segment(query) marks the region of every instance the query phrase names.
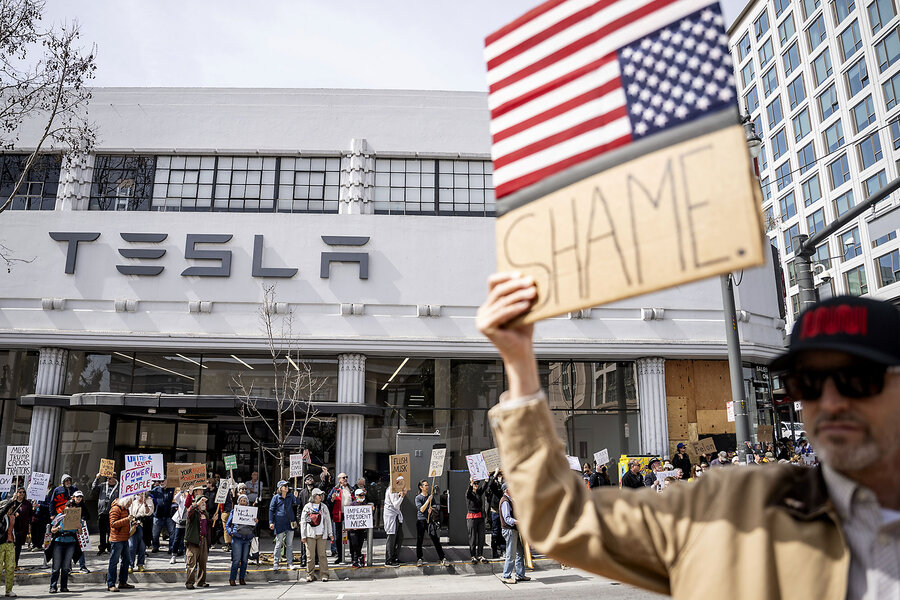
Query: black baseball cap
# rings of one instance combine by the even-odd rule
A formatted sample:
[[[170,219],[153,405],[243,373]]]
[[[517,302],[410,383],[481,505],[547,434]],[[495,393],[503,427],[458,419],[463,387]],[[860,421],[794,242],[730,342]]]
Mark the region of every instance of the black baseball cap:
[[[853,296],[839,296],[817,303],[799,315],[792,332],[788,351],[775,359],[770,365],[772,371],[784,371],[792,368],[797,357],[801,352],[821,350],[842,352],[885,366],[900,365],[900,309],[889,302]]]

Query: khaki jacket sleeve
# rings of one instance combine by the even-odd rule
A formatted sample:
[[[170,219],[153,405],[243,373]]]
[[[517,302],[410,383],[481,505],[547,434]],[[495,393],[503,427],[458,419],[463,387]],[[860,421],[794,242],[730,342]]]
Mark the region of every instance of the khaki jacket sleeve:
[[[653,490],[621,490],[607,487],[588,490],[581,477],[569,468],[563,445],[556,432],[552,415],[542,396],[506,401],[490,410],[490,418],[501,459],[503,471],[510,489],[520,529],[526,541],[545,554],[566,564],[661,593],[670,593],[669,573],[690,535],[690,516],[686,508],[689,485],[671,487],[661,494]]]

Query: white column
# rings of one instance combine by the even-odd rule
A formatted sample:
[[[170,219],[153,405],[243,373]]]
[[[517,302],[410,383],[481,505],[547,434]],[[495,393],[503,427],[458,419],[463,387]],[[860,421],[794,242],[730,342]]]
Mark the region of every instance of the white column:
[[[641,445],[643,454],[651,454],[663,457],[668,455],[669,438],[668,433],[664,358],[641,358],[636,361],[638,379],[637,384],[641,432]]]
[[[36,406],[33,410],[29,444],[32,446],[32,470],[54,474],[55,463],[58,447],[61,410],[57,407]],[[52,395],[62,393],[64,381],[67,356],[67,350],[56,348],[41,348],[35,393]]]
[[[341,161],[339,214],[374,214],[374,195],[375,161],[372,151],[365,139],[359,139],[353,138],[350,151],[345,153]]]
[[[337,472],[346,472],[352,485],[362,475],[364,430],[364,415],[339,414],[337,418],[337,438],[336,466]],[[365,354],[343,354],[338,356],[338,404],[365,404]]]

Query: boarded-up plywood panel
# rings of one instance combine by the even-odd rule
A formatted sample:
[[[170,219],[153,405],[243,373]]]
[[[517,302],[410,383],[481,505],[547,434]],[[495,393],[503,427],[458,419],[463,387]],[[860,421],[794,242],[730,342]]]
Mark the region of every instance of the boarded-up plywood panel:
[[[687,400],[685,407],[687,421],[692,422],[696,421],[696,405],[694,399],[693,361],[687,360],[680,360],[668,361],[667,359],[665,366],[665,374],[666,390],[667,396],[684,396]]]
[[[698,410],[698,433],[702,436],[726,433],[734,433],[734,423],[728,422],[726,412],[724,406],[719,410]]]
[[[694,361],[694,388],[697,411],[704,410],[724,410],[725,403],[731,400],[731,394],[730,381],[727,361]]]
[[[667,415],[669,439],[681,441],[688,437],[687,396],[667,396]]]

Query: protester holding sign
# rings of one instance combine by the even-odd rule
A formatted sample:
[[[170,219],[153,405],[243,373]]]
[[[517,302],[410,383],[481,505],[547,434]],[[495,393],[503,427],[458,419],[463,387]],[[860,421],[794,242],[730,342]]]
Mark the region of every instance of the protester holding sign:
[[[72,495],[78,488],[73,483],[70,475],[64,474],[61,479],[61,485],[54,489],[51,495],[51,508],[55,516],[63,511]]]
[[[73,506],[79,508],[81,512],[80,517],[82,523],[88,522],[86,521],[90,519],[90,513],[84,501],[84,494],[80,491],[73,492],[72,500]],[[90,573],[91,571],[86,567],[85,551],[79,546],[75,554],[75,559],[79,564],[79,570],[83,573]]]
[[[327,505],[323,501],[325,493],[316,487],[312,492],[312,499],[303,508],[300,519],[300,527],[301,543],[306,544],[308,557],[306,582],[311,582],[315,580],[314,571],[318,559],[320,578],[323,582],[328,581],[329,575],[326,551],[328,541],[333,539],[334,535],[330,512]]]
[[[661,471],[662,467],[661,459],[653,457],[648,464],[649,472],[644,477],[644,484],[646,487],[650,487],[658,491],[661,486],[662,482],[657,476],[656,473]]]
[[[332,555],[337,557],[334,564],[341,564],[343,551],[342,544],[342,536],[343,508],[348,505],[353,501],[353,496],[349,481],[348,475],[342,472],[338,476],[338,482],[330,492],[327,497],[327,501],[332,510],[333,535],[332,542]]]
[[[186,550],[186,580],[185,587],[193,590],[195,586],[203,588],[209,585],[206,581],[208,555],[210,544],[210,537],[212,533],[212,524],[207,508],[207,496],[198,493],[188,509],[187,514],[187,523],[185,532]],[[203,486],[196,486],[195,490],[203,490]]]
[[[119,486],[117,478],[115,474],[105,477],[98,473],[92,485],[92,490],[97,498],[98,519],[99,539],[98,556],[109,550],[109,540],[110,526],[109,513],[119,494]],[[106,479],[104,483],[100,483],[102,479]]]
[[[129,513],[134,523],[129,541],[129,553],[131,561],[129,571],[130,572],[135,569],[139,572],[145,571],[146,552],[146,546],[144,536],[144,522],[146,518],[152,516],[154,508],[152,500],[147,493],[142,492],[132,497],[129,507]]]
[[[15,559],[16,567],[18,567],[21,551],[28,537],[29,529],[34,513],[32,503],[26,497],[26,491],[24,487],[19,487],[16,491],[14,498],[10,501],[10,513],[14,518],[14,531]]]
[[[229,514],[225,528],[231,539],[231,569],[229,579],[229,585],[236,586],[235,579],[239,580],[240,585],[245,585],[245,578],[248,565],[251,543],[255,535],[255,524],[258,523],[258,518],[254,518],[252,524],[242,523],[236,523],[235,518],[241,507],[248,507],[249,503],[247,494],[241,494],[238,498],[238,505]]]
[[[369,512],[369,517],[371,520],[372,505],[366,503],[366,490],[363,488],[357,488],[354,492],[354,498],[351,502],[345,509],[345,527],[347,532],[352,568],[357,569],[363,566],[362,561],[362,549],[365,532],[373,525],[370,523],[357,522],[355,515],[356,507],[365,507]]]
[[[484,494],[493,483],[498,475],[499,468],[492,473],[490,478],[480,483],[474,479],[470,479],[470,486],[466,493],[467,507],[466,521],[470,554],[472,564],[489,562],[483,555],[485,532],[485,522],[483,513],[484,501]]]
[[[403,476],[397,476],[392,480],[392,485],[387,488],[385,494],[383,513],[383,525],[387,537],[385,549],[385,566],[399,566],[399,552],[403,542],[402,527],[403,517],[400,507],[406,495],[406,486]],[[391,488],[399,490],[395,493]]]
[[[425,479],[418,483],[419,493],[415,499],[417,522],[417,542],[416,546],[417,566],[423,566],[423,545],[424,537],[427,532],[436,550],[439,559],[442,565],[449,566],[449,562],[446,558],[439,538],[440,524],[440,496],[430,490],[429,480]],[[480,454],[475,456],[480,457],[483,466],[483,458]]]
[[[172,515],[171,520],[174,527],[174,542],[170,539],[169,547],[170,559],[170,564],[175,564],[177,556],[183,555],[185,551],[184,542],[184,538],[186,523],[186,514],[188,503],[191,498],[190,492],[187,488],[183,488],[174,494],[172,501]]]
[[[52,519],[50,531],[53,559],[49,592],[53,594],[59,591],[68,592],[68,579],[74,555],[78,546],[77,543],[78,533],[80,529],[80,517],[76,527],[67,529],[64,524],[66,518],[65,509],[75,507],[76,502],[69,500],[59,513]]]

